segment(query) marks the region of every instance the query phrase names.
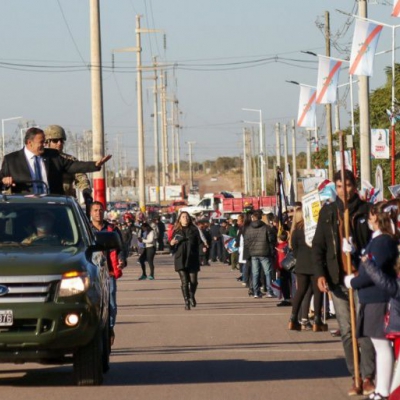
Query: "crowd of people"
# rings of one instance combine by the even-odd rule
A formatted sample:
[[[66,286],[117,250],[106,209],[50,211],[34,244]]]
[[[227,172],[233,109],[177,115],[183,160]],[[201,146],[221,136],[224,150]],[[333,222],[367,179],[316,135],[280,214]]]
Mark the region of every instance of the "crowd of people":
[[[400,317],[399,240],[400,200],[396,199],[371,205],[358,196],[356,180],[352,172],[346,170],[343,177],[339,172],[333,177],[337,196],[327,201],[321,209],[312,245],[307,244],[305,236],[305,221],[302,204],[296,203],[290,213],[263,214],[262,210],[246,209],[234,219],[209,219],[205,217],[193,218],[186,212],[181,212],[168,230],[159,216],[146,219],[143,213],[126,213],[120,218],[105,210],[103,204],[92,199],[90,183],[85,173],[99,170],[110,156],[91,162],[81,162],[62,152],[66,136],[62,127],[53,124],[44,131],[38,128],[27,129],[24,149],[5,156],[0,174],[3,185],[16,193],[33,193],[39,195],[46,193],[75,195],[74,187],[82,189],[93,229],[118,232],[123,244],[122,249],[107,252],[106,256],[110,279],[110,335],[113,343],[117,309],[117,279],[121,276],[129,256],[136,252],[141,269],[139,280],[155,280],[155,251],[164,249],[166,238],[180,280],[185,311],[197,306],[196,294],[200,267],[218,263],[229,264],[231,271],[240,270],[240,276],[235,277],[248,291],[249,296],[258,301],[263,297],[279,298],[275,306],[291,308],[288,330],[322,332],[327,330],[326,318],[337,318],[339,330],[332,333],[341,337],[347,368],[353,379],[348,396],[363,395],[372,400],[388,399],[394,362],[392,339],[400,337]],[[27,242],[39,239],[46,227],[42,219],[37,216],[37,232],[27,238]],[[295,258],[295,269],[287,268],[285,262],[290,254]],[[356,327],[352,322],[352,310],[356,310]],[[354,329],[358,344],[354,347]]]
[[[185,309],[189,309],[198,284],[198,272],[201,266],[216,262],[229,264],[233,269],[240,268],[241,275],[237,278],[254,299],[282,297],[276,305],[280,307],[291,307],[288,330],[322,332],[327,331],[326,318],[336,318],[340,329],[331,333],[341,337],[347,368],[353,380],[348,392],[349,396],[363,395],[372,400],[388,399],[394,363],[394,351],[391,339],[400,333],[400,282],[397,278],[400,263],[398,250],[399,238],[398,222],[400,214],[400,201],[394,200],[372,205],[362,200],[357,192],[356,180],[351,171],[345,171],[343,183],[340,171],[334,176],[337,198],[326,201],[321,210],[312,245],[306,243],[304,228],[305,222],[301,203],[296,203],[292,212],[279,217],[273,214],[263,215],[261,210],[248,210],[235,220],[209,221],[203,219],[195,220],[186,213],[181,214],[171,234],[170,241],[175,258],[175,267],[181,278]],[[295,270],[286,270],[283,261],[289,252],[293,252],[296,262]],[[356,313],[356,346],[353,345],[351,316],[352,307]],[[345,213],[349,214],[349,223],[347,235]],[[359,353],[355,359],[353,352],[355,348]],[[235,246],[229,246],[231,238]],[[353,297],[355,305],[349,304]],[[388,313],[391,306],[390,319]]]

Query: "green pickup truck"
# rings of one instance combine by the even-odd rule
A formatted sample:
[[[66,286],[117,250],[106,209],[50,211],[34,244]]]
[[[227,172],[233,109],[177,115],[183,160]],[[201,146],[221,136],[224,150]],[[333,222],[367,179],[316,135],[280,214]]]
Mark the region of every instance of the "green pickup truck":
[[[113,232],[93,232],[83,211],[72,197],[43,195],[39,196],[0,195],[0,362],[15,363],[37,362],[43,364],[73,364],[74,378],[77,385],[100,385],[103,381],[103,375],[109,368],[110,343],[109,332],[109,275],[103,251],[120,248],[120,238]]]

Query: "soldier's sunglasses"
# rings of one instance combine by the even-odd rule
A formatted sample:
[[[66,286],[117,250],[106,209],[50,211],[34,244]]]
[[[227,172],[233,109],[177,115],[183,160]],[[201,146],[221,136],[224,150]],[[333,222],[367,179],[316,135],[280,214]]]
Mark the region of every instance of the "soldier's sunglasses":
[[[60,142],[63,143],[64,143],[64,139],[49,139],[48,142],[51,142],[55,144]]]

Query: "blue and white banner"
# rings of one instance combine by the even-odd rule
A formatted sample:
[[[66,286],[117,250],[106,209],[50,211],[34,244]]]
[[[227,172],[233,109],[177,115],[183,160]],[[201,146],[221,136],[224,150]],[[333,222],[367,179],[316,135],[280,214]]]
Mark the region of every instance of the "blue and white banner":
[[[357,19],[355,25],[355,30],[353,38],[349,73],[350,75],[369,76],[373,76],[373,66],[375,54],[381,31],[383,26],[365,20]]]
[[[316,102],[315,104],[316,96],[316,90],[317,89],[301,85],[300,86],[300,94],[299,103],[297,124],[299,127],[310,128],[315,128],[316,122]]]
[[[326,104],[335,103],[337,99],[337,89],[340,69],[342,62],[332,59],[333,58],[319,56],[318,79],[317,87],[316,104]]]

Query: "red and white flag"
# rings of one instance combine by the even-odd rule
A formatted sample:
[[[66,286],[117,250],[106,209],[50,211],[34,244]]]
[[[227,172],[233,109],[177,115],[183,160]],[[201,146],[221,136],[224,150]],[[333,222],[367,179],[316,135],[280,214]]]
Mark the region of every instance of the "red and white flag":
[[[400,0],[394,0],[393,5],[393,10],[391,15],[394,17],[400,17]]]
[[[324,57],[320,56],[319,58],[318,77],[317,87],[316,104],[324,104],[335,103],[337,96],[337,88],[340,70],[342,62],[333,59],[328,57]]]
[[[300,127],[310,128],[314,128],[316,124],[316,102],[315,104],[316,96],[316,89],[311,87],[300,85],[300,95],[299,104],[297,125]]]
[[[381,31],[383,26],[364,20],[356,19],[355,30],[353,38],[349,74],[363,76],[373,76],[373,65],[376,49]]]

